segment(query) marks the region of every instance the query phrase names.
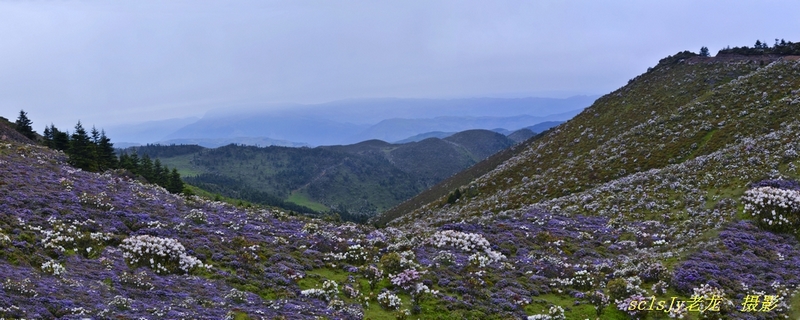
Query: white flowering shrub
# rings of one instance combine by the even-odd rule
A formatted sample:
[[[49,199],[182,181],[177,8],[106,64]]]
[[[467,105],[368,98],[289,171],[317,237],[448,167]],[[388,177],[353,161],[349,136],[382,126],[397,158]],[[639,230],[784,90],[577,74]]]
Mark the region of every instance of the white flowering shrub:
[[[388,291],[385,291],[380,293],[377,297],[378,303],[384,308],[390,310],[397,310],[402,304],[401,299],[396,295]]]
[[[79,197],[79,203],[102,210],[113,211],[114,207],[109,196],[104,192],[94,195],[83,192]]]
[[[191,209],[187,215],[184,218],[198,224],[202,224],[207,222],[207,214],[203,211],[199,209]]]
[[[44,248],[52,249],[57,251],[64,252],[70,250],[74,253],[80,254],[86,257],[92,258],[96,257],[105,246],[112,238],[111,234],[99,232],[89,232],[81,230],[87,225],[94,222],[90,220],[81,222],[66,222],[54,220],[49,220],[53,226],[51,230],[42,230],[43,238],[42,243]]]
[[[143,271],[138,273],[132,273],[124,272],[119,276],[119,280],[121,284],[128,286],[145,290],[151,290],[155,287],[151,282],[151,278],[147,274],[147,273]]]
[[[593,288],[595,284],[594,278],[591,273],[586,270],[578,270],[573,276],[572,280],[572,284],[576,289],[583,290],[587,290]]]
[[[700,319],[717,319],[728,318],[724,316],[737,308],[737,307],[731,299],[726,298],[725,292],[719,288],[713,287],[707,284],[704,284],[697,288],[693,288],[693,293],[692,297],[700,297],[699,301]],[[719,310],[714,311],[705,309],[708,307],[707,303],[713,299],[711,298],[719,299]]]
[[[132,304],[134,300],[118,295],[117,294],[108,304],[108,306],[111,307],[121,310],[127,310],[131,309]]]
[[[441,251],[436,254],[436,255],[433,260],[440,264],[447,266],[454,264],[456,259],[454,254],[450,252],[446,251]]]
[[[234,288],[229,291],[225,296],[225,300],[230,300],[236,303],[244,303],[248,302],[248,298],[247,293]]]
[[[563,308],[555,305],[550,307],[547,314],[538,314],[526,317],[529,320],[562,320],[566,319],[565,317]]]
[[[745,191],[743,198],[745,212],[748,212],[757,219],[757,223],[765,229],[777,232],[784,232],[797,233],[800,226],[800,191],[787,189],[778,188],[770,186],[762,186]]]
[[[66,269],[61,264],[56,261],[52,260],[50,260],[42,264],[41,268],[43,272],[47,273],[52,275],[59,276],[63,275],[66,271]]]
[[[481,234],[473,233],[468,233],[451,230],[442,230],[444,231],[439,231],[432,235],[429,240],[432,245],[440,248],[444,246],[452,246],[467,252],[489,250],[490,244]]]
[[[32,282],[28,277],[19,281],[8,278],[3,283],[2,289],[7,292],[10,292],[29,297],[34,297],[38,296],[38,295]]]
[[[310,223],[306,223],[301,230],[309,234],[315,234],[320,229],[318,224],[317,223],[309,222]]]
[[[368,253],[366,249],[359,244],[355,244],[348,247],[347,252],[341,253],[331,253],[327,254],[326,258],[339,261],[346,261],[355,265],[360,265],[365,263],[368,259]]]
[[[187,273],[195,268],[204,267],[203,263],[198,259],[187,254],[184,246],[175,239],[163,238],[146,235],[141,235],[124,239],[120,247],[123,251],[123,255],[127,262],[134,267],[145,266],[149,267],[159,274],[178,273]]]
[[[314,297],[326,301],[332,301],[337,297],[339,293],[338,284],[333,279],[324,281],[321,289],[317,288],[305,290],[301,291],[301,295],[309,297]]]
[[[1,229],[0,230],[0,247],[4,246],[6,244],[11,242],[11,240],[9,236],[3,233]]]
[[[491,249],[490,244],[481,234],[473,233],[468,233],[451,230],[439,231],[432,235],[428,241],[432,245],[438,248],[447,246],[451,246],[467,252],[481,252],[486,255],[475,255],[470,258],[470,262],[480,266],[487,266],[492,263],[505,259],[505,256],[498,252]]]

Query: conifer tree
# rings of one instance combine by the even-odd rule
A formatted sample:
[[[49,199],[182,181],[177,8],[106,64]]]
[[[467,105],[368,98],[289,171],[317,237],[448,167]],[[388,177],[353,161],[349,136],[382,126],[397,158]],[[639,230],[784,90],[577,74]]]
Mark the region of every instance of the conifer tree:
[[[141,163],[141,159],[139,158],[137,153],[133,153],[130,157],[130,166],[132,166],[128,169],[130,170],[135,174],[141,174],[140,167]]]
[[[53,149],[54,149],[53,142],[53,134],[49,126],[46,126],[43,132],[43,144],[47,147]]]
[[[114,169],[118,167],[118,163],[117,158],[114,151],[113,145],[110,140],[102,129],[99,135],[97,144],[98,166],[100,170]]]
[[[154,182],[153,169],[153,163],[149,155],[145,154],[141,158],[139,166],[139,170],[138,174],[144,177],[148,182]]]
[[[179,193],[183,191],[183,186],[184,188],[183,182],[176,168],[173,168],[169,175],[168,183],[166,189],[172,193]]]
[[[156,158],[153,162],[153,167],[152,180],[149,182],[156,184],[160,186],[165,186],[168,179],[168,173],[167,168],[162,166],[160,159]]]
[[[69,136],[68,132],[64,132],[60,131],[51,123],[50,131],[52,136],[52,146],[48,146],[54,149],[66,152],[69,148],[70,143]]]
[[[94,157],[94,146],[88,134],[79,121],[75,127],[75,132],[71,135],[67,152],[70,164],[78,168],[89,171],[96,171],[97,169]]]
[[[15,123],[15,129],[20,133],[29,139],[36,140],[36,135],[32,127],[32,121],[27,117],[27,113],[23,110],[20,110],[19,116]]]

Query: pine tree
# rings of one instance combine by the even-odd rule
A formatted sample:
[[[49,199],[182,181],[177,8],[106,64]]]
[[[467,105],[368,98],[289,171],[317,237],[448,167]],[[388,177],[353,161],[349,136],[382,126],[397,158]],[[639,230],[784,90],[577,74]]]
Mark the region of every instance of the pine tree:
[[[121,169],[126,169],[132,171],[131,159],[129,155],[125,152],[124,152],[119,155],[118,163],[118,167]]]
[[[153,169],[153,163],[149,155],[145,154],[141,158],[139,165],[139,170],[138,174],[145,178],[148,182],[154,182]]]
[[[54,149],[54,145],[53,132],[51,131],[49,126],[46,126],[43,132],[43,144],[47,147],[53,149]]]
[[[70,164],[78,168],[89,171],[97,171],[96,163],[94,156],[93,144],[88,134],[79,121],[75,127],[75,132],[71,135],[67,152]]]
[[[53,148],[57,150],[64,151],[66,152],[69,148],[70,144],[69,133],[60,131],[55,127],[51,123],[51,131],[53,138]]]
[[[27,117],[27,113],[23,110],[20,110],[19,116],[15,123],[15,129],[20,133],[29,139],[36,141],[36,135],[32,127],[32,121]]]
[[[141,175],[140,164],[141,166],[141,159],[139,158],[137,153],[133,153],[130,157],[130,163],[131,167],[129,169],[132,173],[136,174]]]
[[[709,50],[707,47],[703,46],[700,50],[700,56],[707,57],[711,56],[710,55]]]
[[[113,145],[110,140],[102,129],[98,137],[97,146],[97,152],[98,166],[100,170],[114,169],[118,167],[118,163],[116,155],[114,150]]]
[[[169,192],[174,193],[179,193],[183,191],[183,186],[184,188],[183,182],[176,168],[173,168],[169,176],[167,187],[166,187]]]
[[[162,166],[160,159],[156,158],[153,163],[153,178],[150,182],[160,186],[165,186],[168,179],[168,173],[167,168]]]

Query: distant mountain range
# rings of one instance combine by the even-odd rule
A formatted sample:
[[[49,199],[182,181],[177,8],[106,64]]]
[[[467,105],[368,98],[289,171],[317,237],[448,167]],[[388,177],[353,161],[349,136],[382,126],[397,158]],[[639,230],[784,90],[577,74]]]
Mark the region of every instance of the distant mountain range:
[[[106,130],[111,139],[123,147],[148,143],[172,144],[193,143],[209,147],[214,147],[230,143],[251,145],[310,146],[350,144],[373,139],[388,141],[398,141],[417,135],[435,131],[456,132],[472,129],[488,129],[501,128],[513,131],[543,122],[568,120],[590,105],[597,96],[576,96],[564,99],[546,98],[520,98],[516,99],[484,98],[443,100],[439,99],[375,99],[347,100],[311,105],[286,104],[235,106],[211,110],[202,118],[174,119],[111,127]]]
[[[497,128],[490,130],[505,135],[509,138],[518,143],[528,139],[529,138],[552,127],[554,127],[564,122],[565,121],[547,121],[535,125],[526,127],[515,131],[511,131],[503,128]],[[433,131],[415,135],[401,140],[393,142],[397,144],[420,141],[429,138],[438,138],[442,139],[457,133],[458,132],[451,132]]]

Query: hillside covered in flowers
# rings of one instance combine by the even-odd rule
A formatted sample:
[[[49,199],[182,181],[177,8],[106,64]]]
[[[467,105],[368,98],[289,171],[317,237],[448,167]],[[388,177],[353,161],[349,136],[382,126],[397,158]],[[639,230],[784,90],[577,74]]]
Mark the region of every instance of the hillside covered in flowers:
[[[16,140],[0,142],[0,318],[61,319],[475,319],[796,319],[800,314],[800,244],[797,231],[800,226],[800,157],[800,62],[788,56],[733,57],[668,59],[541,138],[528,143],[523,150],[488,174],[458,189],[458,199],[443,198],[380,227],[299,217],[273,208],[238,207],[197,197],[171,194],[162,188],[132,180],[123,172],[89,173],[69,166],[63,153]]]

